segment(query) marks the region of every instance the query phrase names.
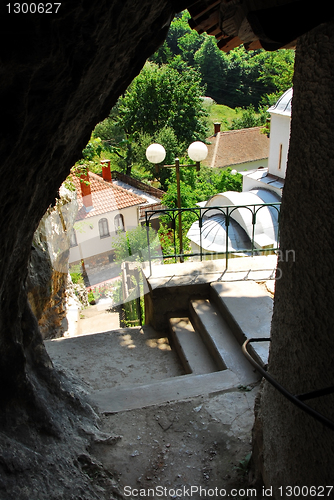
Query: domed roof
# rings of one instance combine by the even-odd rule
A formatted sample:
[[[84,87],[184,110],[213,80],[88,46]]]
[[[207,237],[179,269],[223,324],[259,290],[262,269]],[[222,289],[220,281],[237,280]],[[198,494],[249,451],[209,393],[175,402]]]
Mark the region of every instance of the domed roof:
[[[187,234],[188,238],[199,246],[208,251],[215,252],[225,253],[226,249],[226,216],[222,213],[218,213],[210,217],[203,217],[202,228],[199,227],[199,220],[193,223]],[[251,250],[251,242],[245,231],[240,226],[237,222],[230,218],[228,234],[228,251]],[[199,235],[202,231],[202,237]]]
[[[290,88],[279,98],[275,105],[271,106],[268,110],[269,113],[273,114],[277,114],[291,117],[291,104],[293,93],[293,88]]]
[[[278,214],[280,197],[271,191],[263,189],[254,189],[248,192],[235,192],[229,191],[217,194],[210,198],[202,209],[202,225],[197,221],[193,223],[187,234],[189,239],[205,250],[224,254],[226,250],[226,207],[229,207],[228,212],[230,216],[228,232],[228,251],[246,251],[251,248],[251,239],[254,238],[254,248],[262,248],[269,245],[276,246],[278,237]],[[255,227],[253,228],[254,215],[256,220]],[[270,202],[273,206],[262,205]]]

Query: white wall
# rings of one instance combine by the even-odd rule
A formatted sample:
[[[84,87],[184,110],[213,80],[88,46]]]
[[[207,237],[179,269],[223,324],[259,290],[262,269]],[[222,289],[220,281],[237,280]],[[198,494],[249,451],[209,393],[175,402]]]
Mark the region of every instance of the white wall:
[[[236,170],[239,172],[247,171],[251,170],[255,170],[262,166],[262,167],[266,168],[268,165],[268,158],[264,158],[264,159],[247,162],[228,166],[229,167],[221,167],[220,170],[225,170],[229,168]]]
[[[281,115],[272,113],[271,116],[269,162],[268,160],[269,173],[280,177],[285,178],[289,145],[290,135],[290,124],[291,120],[290,116]]]
[[[134,228],[138,226],[139,222],[138,212],[139,208],[136,206],[125,208],[120,211],[110,212],[106,214],[101,214],[96,216],[92,216],[85,220],[76,222],[74,226],[78,245],[70,248],[69,264],[70,263],[102,253],[111,250],[113,247],[112,243],[113,239],[116,235],[114,221],[116,214],[122,214],[124,219],[124,225],[126,231]],[[105,218],[108,220],[109,232],[109,236],[101,238],[99,232],[99,220]]]
[[[245,192],[249,191],[253,189],[258,189],[262,188],[263,189],[267,189],[276,193],[281,197],[282,197],[282,189],[276,187],[269,184],[268,185],[263,182],[251,178],[246,175],[243,178],[243,192]]]

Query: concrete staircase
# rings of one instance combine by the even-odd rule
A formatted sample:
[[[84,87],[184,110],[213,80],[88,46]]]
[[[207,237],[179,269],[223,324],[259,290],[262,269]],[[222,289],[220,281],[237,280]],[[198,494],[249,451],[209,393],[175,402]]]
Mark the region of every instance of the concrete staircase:
[[[186,373],[198,375],[219,371],[228,370],[235,374],[240,384],[245,386],[259,380],[260,376],[242,353],[241,346],[246,339],[254,337],[269,337],[272,311],[272,299],[266,294],[259,294],[259,285],[253,282],[224,283],[211,283],[209,299],[190,299],[188,312],[179,316],[174,313],[169,320],[172,343],[182,362]],[[256,361],[263,365],[268,362],[269,342],[255,343],[250,352]]]
[[[180,376],[143,384],[138,384],[95,391],[90,395],[92,402],[102,413],[114,413],[180,400],[205,394],[213,394],[232,390],[240,386],[245,386],[255,383],[260,379],[260,375],[242,354],[241,345],[247,338],[258,337],[269,337],[273,303],[271,298],[266,291],[253,281],[237,281],[233,282],[217,282],[209,284],[205,298],[202,293],[199,298],[193,296],[194,289],[191,285],[185,287],[184,294],[189,299],[178,301],[180,295],[172,293],[174,289],[170,288],[170,294],[165,293],[169,290],[165,286],[154,290],[158,300],[155,305],[159,305],[161,315],[163,303],[170,308],[169,323],[172,345],[177,352],[187,374]],[[268,362],[269,342],[259,342],[249,351],[260,364],[264,365]],[[176,310],[180,302],[182,310]],[[183,307],[188,302],[188,311]]]

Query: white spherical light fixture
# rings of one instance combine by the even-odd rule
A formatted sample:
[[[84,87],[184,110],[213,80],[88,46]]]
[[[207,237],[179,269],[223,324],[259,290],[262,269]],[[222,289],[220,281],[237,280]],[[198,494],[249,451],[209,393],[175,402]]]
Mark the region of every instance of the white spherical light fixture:
[[[232,175],[236,175],[238,173],[237,170],[233,169],[231,172]]]
[[[155,143],[152,143],[146,150],[146,157],[148,161],[154,164],[158,164],[162,162],[165,158],[166,156],[166,152],[163,146],[159,144]]]
[[[203,160],[207,157],[208,152],[208,148],[207,147],[203,142],[199,141],[195,141],[189,146],[188,151],[188,155],[193,161],[198,162],[199,162]]]

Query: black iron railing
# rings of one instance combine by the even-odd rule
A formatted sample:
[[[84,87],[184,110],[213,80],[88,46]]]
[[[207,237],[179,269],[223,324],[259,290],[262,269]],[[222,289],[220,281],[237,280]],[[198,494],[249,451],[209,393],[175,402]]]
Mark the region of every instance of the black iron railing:
[[[231,254],[242,254],[246,256],[251,256],[272,253],[278,250],[280,211],[280,202],[274,203],[266,203],[250,205],[202,207],[175,209],[147,210],[145,214],[145,226],[149,228],[152,217],[158,215],[161,221],[168,227],[171,244],[172,252],[158,255],[153,255],[151,249],[151,244],[149,231],[147,231],[148,254],[150,269],[152,273],[152,262],[156,259],[172,259],[175,263],[179,258],[181,263],[186,259],[192,257],[198,257],[201,261],[209,256],[224,258],[226,262],[226,269],[228,269],[228,262]],[[223,217],[226,234],[225,243],[219,252],[206,250],[203,247],[203,223],[211,217],[220,213]],[[199,231],[199,236],[198,251],[186,251],[180,252],[177,239],[177,228],[180,213],[184,220],[186,214],[193,214],[193,220],[198,221]],[[269,214],[272,219],[272,227],[274,230],[274,239],[270,245],[260,246],[256,237],[261,229],[257,232],[257,224],[262,224],[259,220],[259,212],[264,209],[269,210]],[[229,239],[230,226],[232,220],[239,223],[239,225],[245,232],[249,240],[249,245],[244,248],[232,248]]]
[[[247,339],[242,346],[242,351],[243,353],[249,361],[268,382],[274,387],[286,398],[296,406],[332,430],[334,430],[334,422],[304,402],[304,401],[326,396],[334,393],[334,386],[332,386],[316,390],[306,393],[294,395],[287,390],[275,379],[267,372],[266,368],[257,363],[247,350],[247,346],[253,342],[261,342],[266,341],[270,342],[271,338],[264,338],[255,338]]]

